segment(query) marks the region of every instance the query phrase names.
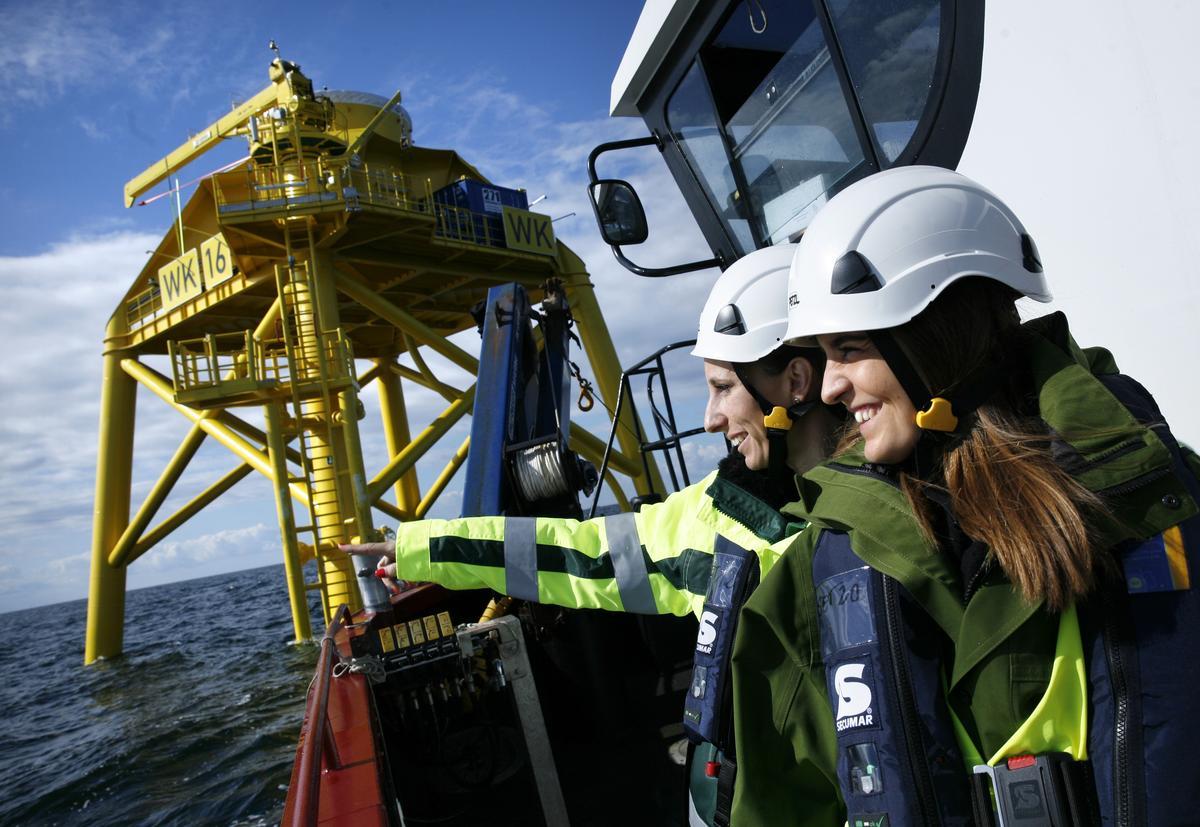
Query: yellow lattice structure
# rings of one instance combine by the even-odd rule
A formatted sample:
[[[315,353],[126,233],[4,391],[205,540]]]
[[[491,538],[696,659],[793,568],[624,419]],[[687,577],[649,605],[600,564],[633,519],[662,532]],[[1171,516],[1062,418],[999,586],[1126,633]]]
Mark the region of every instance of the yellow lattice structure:
[[[201,181],[109,320],[105,338],[103,391],[85,662],[121,653],[126,567],[245,477],[257,471],[273,485],[296,640],[311,638],[305,592],[319,590],[327,620],[340,603],[358,609],[359,597],[348,559],[335,551],[337,543],[376,537],[372,507],[402,521],[424,516],[467,456],[468,443],[460,444],[433,484],[421,491],[414,466],[472,408],[475,387],[454,387],[431,371],[424,354],[435,352],[472,374],[479,361],[447,338],[475,324],[469,312],[492,285],[519,281],[536,297],[548,277],[563,280],[599,390],[612,407],[621,370],[582,261],[561,242],[523,246],[463,208],[438,202],[433,193],[462,178],[486,180],[454,152],[413,146],[408,115],[392,100],[355,93],[316,93],[297,65],[278,59],[270,65],[270,86],[133,179],[126,187],[126,206],[222,140],[242,136],[250,146],[249,160]],[[191,422],[191,428],[141,504],[130,514],[136,392],[139,383]],[[211,437],[233,454],[234,467],[176,512],[151,525],[203,441]],[[366,469],[359,437],[360,389],[376,381],[389,459],[371,475]],[[410,424],[402,392],[405,382],[428,388],[447,399],[447,407],[428,424]],[[639,493],[662,483],[646,478],[630,421],[610,466],[630,478]],[[572,427],[571,447],[598,462],[604,444],[594,434]],[[516,210],[510,220],[548,229],[547,217]],[[259,428],[235,412],[246,405],[261,408],[265,427]],[[318,556],[317,579],[305,583],[302,562],[306,553]],[[150,368],[144,356],[167,355],[171,376]],[[409,353],[414,368],[397,360]],[[610,478],[619,501],[625,495]]]

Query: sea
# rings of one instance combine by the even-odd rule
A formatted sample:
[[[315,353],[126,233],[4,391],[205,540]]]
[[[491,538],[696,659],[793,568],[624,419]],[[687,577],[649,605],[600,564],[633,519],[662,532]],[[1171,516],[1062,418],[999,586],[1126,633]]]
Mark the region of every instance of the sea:
[[[315,644],[294,645],[282,564],[127,592],[123,657],[83,666],[86,600],[0,614],[0,825],[219,825],[243,827],[280,823],[308,690],[319,653]],[[314,635],[323,630],[317,595],[309,593]]]

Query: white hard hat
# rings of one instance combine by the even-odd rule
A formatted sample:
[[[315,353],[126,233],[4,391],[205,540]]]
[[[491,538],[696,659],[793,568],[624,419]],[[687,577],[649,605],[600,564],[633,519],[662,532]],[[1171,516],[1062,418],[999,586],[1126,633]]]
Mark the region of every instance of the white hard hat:
[[[789,276],[787,340],[803,340],[816,335],[896,327],[914,318],[950,284],[967,276],[985,276],[1041,303],[1052,300],[1035,246],[1014,213],[994,194],[959,173],[939,167],[908,166],[889,169],[856,182],[832,198],[815,217],[798,244]]]
[[[788,275],[796,250],[796,244],[781,244],[754,251],[739,259],[720,275],[713,286],[700,316],[696,342],[692,356],[736,363],[752,363],[769,354],[782,344],[788,325],[787,303]]]

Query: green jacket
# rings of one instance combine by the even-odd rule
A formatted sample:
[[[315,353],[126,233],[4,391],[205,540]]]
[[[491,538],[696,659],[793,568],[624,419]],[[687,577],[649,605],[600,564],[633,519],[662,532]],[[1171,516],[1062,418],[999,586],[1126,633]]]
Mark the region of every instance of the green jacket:
[[[812,570],[813,553],[825,529],[847,531],[853,551],[873,567],[898,580],[946,634],[950,648],[944,666],[950,704],[983,754],[991,754],[1027,718],[1047,688],[1059,617],[1021,600],[997,566],[993,566],[965,606],[959,569],[926,544],[904,496],[893,484],[852,471],[864,463],[860,448],[812,470],[800,480],[801,500],[783,510],[819,528],[801,533],[743,609],[733,657],[735,721],[739,765],[733,820],[735,827],[754,825],[841,825],[846,820],[836,778],[836,741],[822,660]],[[1103,350],[1081,351],[1070,338],[1061,313],[1032,322],[1031,370],[1042,419],[1079,454],[1077,479],[1094,492],[1107,492],[1112,518],[1101,529],[1106,546],[1153,536],[1198,511],[1179,478],[1170,473],[1170,453],[1151,427],[1142,427],[1093,374],[1116,372],[1111,356]]]
[[[763,574],[774,564],[796,527],[771,506],[714,472],[705,479],[635,513],[625,513],[582,521],[558,518],[478,517],[405,523],[397,527],[396,548],[397,577],[415,581],[431,581],[453,589],[487,588],[515,597],[558,606],[654,614],[701,614],[710,573],[713,545],[718,534],[758,555]]]

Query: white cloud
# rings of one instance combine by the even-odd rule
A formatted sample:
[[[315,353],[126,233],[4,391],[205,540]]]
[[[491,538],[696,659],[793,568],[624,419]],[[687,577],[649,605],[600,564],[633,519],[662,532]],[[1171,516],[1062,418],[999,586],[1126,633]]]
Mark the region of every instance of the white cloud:
[[[71,238],[36,256],[0,257],[0,281],[4,286],[4,300],[0,304],[0,345],[6,357],[0,361],[0,398],[5,399],[9,415],[0,421],[0,438],[7,456],[6,472],[0,475],[0,553],[10,554],[26,542],[30,531],[85,525],[90,521],[92,487],[95,473],[95,437],[99,412],[101,344],[107,319],[145,258],[144,251],[157,240],[145,234],[121,232],[103,236]]]
[[[77,117],[76,122],[87,137],[93,140],[106,140],[109,136],[108,132],[92,119],[83,117]]]
[[[269,526],[264,522],[247,527],[222,530],[179,541],[168,541],[147,554],[143,564],[158,568],[169,565],[177,567],[181,565],[189,567],[217,560],[240,563],[234,568],[245,568],[247,563],[255,565],[282,560],[279,552],[280,540],[277,528]],[[273,559],[263,560],[266,555],[272,555]]]
[[[172,67],[169,60],[174,39],[173,28],[167,25],[141,25],[133,36],[119,34],[118,25],[129,22],[118,8],[87,3],[46,2],[35,4],[9,4],[0,11],[0,28],[5,31],[5,48],[0,53],[0,82],[19,101],[44,104],[72,89],[93,85],[118,75],[144,90],[170,76]]]

